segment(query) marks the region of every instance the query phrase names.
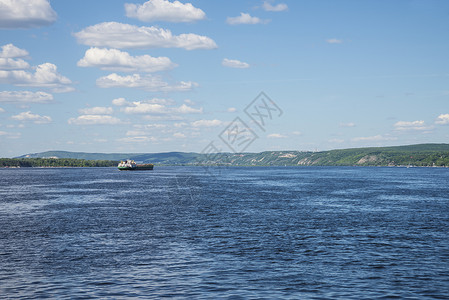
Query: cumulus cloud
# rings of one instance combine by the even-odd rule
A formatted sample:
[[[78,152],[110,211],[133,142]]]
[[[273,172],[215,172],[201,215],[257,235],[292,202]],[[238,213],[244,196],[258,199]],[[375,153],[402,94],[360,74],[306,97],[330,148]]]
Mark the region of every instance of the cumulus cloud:
[[[442,114],[438,116],[436,121],[434,122],[437,124],[441,125],[445,125],[449,124],[449,114]]]
[[[26,103],[47,103],[53,101],[53,95],[48,93],[39,91],[40,92],[22,91],[2,91],[0,94],[0,102],[13,103],[21,104]]]
[[[21,70],[30,68],[30,65],[26,61],[20,58],[28,57],[28,51],[18,48],[12,44],[8,44],[1,47],[0,56],[0,70]]]
[[[34,73],[23,70],[0,70],[0,83],[13,84],[13,85],[22,86],[42,87],[51,88],[55,92],[63,92],[72,91],[73,89],[70,85],[72,84],[71,80],[64,76],[58,73],[56,65],[49,63],[45,63],[35,67],[35,71]]]
[[[172,135],[176,138],[186,138],[186,135],[182,133],[178,132],[177,132]]]
[[[178,1],[171,2],[166,0],[150,0],[140,5],[126,3],[125,5],[126,17],[135,18],[145,22],[163,21],[174,22],[192,22],[204,19],[206,15],[201,9],[195,7],[190,3],[186,3],[184,4]]]
[[[119,119],[115,117],[108,115],[93,115],[88,114],[84,115],[81,115],[76,118],[70,118],[68,121],[69,124],[80,125],[111,125],[122,124],[123,122]]]
[[[277,133],[275,133],[267,135],[267,138],[276,138],[274,139],[281,138],[287,138],[287,136]]]
[[[343,40],[334,38],[330,38],[332,39],[327,39],[326,42],[330,44],[339,44],[343,43]]]
[[[194,113],[192,114],[201,113],[203,112],[203,109],[201,108],[197,109],[192,107],[185,104],[182,104],[181,106],[175,109],[175,112],[183,114],[189,114]]]
[[[173,35],[170,30],[156,27],[140,27],[132,25],[115,22],[106,22],[87,27],[74,35],[80,43],[90,46],[116,48],[138,48],[142,49],[155,48],[183,48],[187,50],[204,49],[212,49],[217,48],[216,44],[211,38],[190,33],[187,34]]]
[[[154,72],[168,70],[172,69],[177,66],[167,57],[153,57],[149,55],[137,56],[131,56],[128,52],[124,52],[116,49],[95,48],[94,47],[87,50],[84,57],[76,64],[81,67],[97,67],[103,70],[129,72]]]
[[[55,11],[51,7],[50,3],[46,0],[0,0],[0,28],[29,28],[45,26],[49,25],[56,21],[57,15]]]
[[[28,57],[28,51],[18,48],[12,44],[8,44],[3,46],[0,55],[0,83],[11,84],[21,86],[43,87],[52,89],[53,92],[65,92],[72,91],[73,87],[70,86],[72,83],[70,79],[58,73],[56,65],[49,63],[42,64],[32,68],[27,62],[19,57]]]
[[[235,68],[249,68],[250,66],[248,63],[242,62],[238,60],[235,60],[224,58],[222,62],[222,65],[226,67]]]
[[[122,111],[128,114],[159,114],[168,113],[167,107],[164,106],[159,104],[155,104],[142,102],[133,102],[131,105],[126,107],[122,109]]]
[[[228,17],[226,21],[227,23],[231,25],[248,24],[261,24],[269,22],[269,20],[263,20],[257,17],[252,17],[250,14],[246,13],[240,13],[240,16],[234,17]]]
[[[236,112],[238,110],[234,107],[231,107],[227,109],[227,112],[232,113]]]
[[[117,98],[112,100],[112,104],[116,106],[124,106],[129,104],[129,102],[124,98]]]
[[[395,137],[384,136],[380,135],[375,135],[377,136],[359,137],[354,138],[351,140],[356,142],[360,141],[386,141],[397,140],[397,138]]]
[[[48,116],[39,116],[41,115],[31,113],[31,111],[26,111],[28,112],[23,112],[17,115],[12,116],[11,118],[18,121],[30,121],[36,124],[44,124],[49,123],[53,120]]]
[[[23,58],[28,56],[29,54],[26,50],[18,48],[12,44],[7,44],[1,47],[2,51],[0,53],[0,58]]]
[[[30,66],[27,62],[22,59],[2,58],[0,58],[0,70],[19,70],[26,69],[30,68]]]
[[[6,111],[4,109],[0,107],[0,113],[4,113]]]
[[[426,125],[424,121],[422,120],[419,120],[415,121],[399,121],[394,124],[395,130],[402,131],[407,131],[411,130],[416,131],[420,131],[432,129],[432,127]]]
[[[286,4],[282,3],[276,4],[278,5],[273,5],[268,2],[269,1],[264,1],[262,7],[265,11],[276,12],[286,11],[288,8],[288,6]]]
[[[174,84],[170,84],[162,80],[160,76],[145,75],[143,76],[136,74],[125,76],[121,76],[115,73],[111,74],[97,79],[96,83],[98,87],[105,88],[121,87],[132,88],[137,88],[149,91],[161,91],[165,92],[174,91],[186,91],[190,90],[198,84],[194,82],[186,82],[182,81]]]
[[[120,110],[128,114],[187,114],[202,113],[203,109],[201,108],[197,109],[187,105],[183,104],[178,107],[174,107],[168,106],[162,102],[156,103],[152,100],[148,100],[146,101],[142,101],[128,102],[124,105],[127,105]]]
[[[113,113],[113,109],[110,107],[91,107],[89,108],[80,109],[79,112],[79,113],[85,115],[108,115]]]
[[[192,126],[195,127],[214,127],[222,125],[223,123],[222,121],[215,119],[211,120],[198,120],[191,123]]]

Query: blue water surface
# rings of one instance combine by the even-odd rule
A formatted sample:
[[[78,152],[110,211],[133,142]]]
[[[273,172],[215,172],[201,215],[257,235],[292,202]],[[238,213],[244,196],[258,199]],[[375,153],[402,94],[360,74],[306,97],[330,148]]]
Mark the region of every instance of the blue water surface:
[[[449,168],[309,167],[258,167],[246,168],[156,167],[154,171],[121,172],[113,168],[0,169],[0,298],[111,298],[127,298],[158,299],[163,297],[197,299],[389,299],[448,299],[449,289]]]

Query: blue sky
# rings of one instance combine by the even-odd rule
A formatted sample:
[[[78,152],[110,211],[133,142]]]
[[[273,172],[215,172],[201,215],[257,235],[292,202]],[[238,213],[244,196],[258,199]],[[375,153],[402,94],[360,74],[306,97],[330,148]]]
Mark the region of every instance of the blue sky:
[[[164,0],[134,1],[0,0],[0,158],[50,150],[97,152],[162,152],[173,151],[202,152],[211,142],[221,151],[231,151],[228,143],[219,138],[229,131],[237,117],[254,132],[254,139],[244,151],[255,152],[267,150],[323,150],[340,148],[428,143],[447,143],[449,139],[449,2],[444,0],[360,1],[250,1]],[[280,109],[260,128],[244,110],[263,91]]]

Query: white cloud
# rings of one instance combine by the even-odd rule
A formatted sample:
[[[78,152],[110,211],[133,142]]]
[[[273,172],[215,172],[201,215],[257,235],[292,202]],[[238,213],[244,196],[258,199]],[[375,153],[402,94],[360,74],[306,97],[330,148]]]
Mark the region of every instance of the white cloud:
[[[234,107],[231,107],[227,109],[227,112],[232,113],[236,112],[238,110]]]
[[[0,83],[4,83],[11,84],[19,86],[23,86],[42,87],[51,88],[55,92],[63,92],[72,91],[73,89],[70,85],[72,84],[71,80],[64,76],[58,73],[56,65],[49,63],[44,63],[36,67],[34,73],[22,70],[16,70],[8,71],[0,70]]]
[[[94,47],[87,50],[84,57],[76,64],[81,67],[97,67],[103,70],[129,72],[154,72],[168,70],[172,69],[177,66],[167,57],[153,57],[149,55],[137,56],[131,56],[128,52],[124,52],[116,49],[110,49],[98,48]]]
[[[170,30],[156,27],[138,27],[133,25],[114,22],[104,22],[86,28],[79,32],[74,34],[79,43],[91,46],[117,48],[138,48],[142,49],[155,48],[183,48],[187,50],[204,49],[213,49],[218,47],[214,41],[208,37],[190,33],[188,34],[173,35]]]
[[[284,11],[288,9],[288,7],[286,4],[282,3],[276,4],[278,5],[273,5],[268,2],[269,1],[264,1],[262,7],[265,11],[278,12]]]
[[[222,62],[222,65],[226,67],[237,68],[249,68],[250,66],[248,63],[242,62],[238,60],[235,60],[224,58]]]
[[[178,128],[182,128],[188,125],[187,123],[183,122],[177,122],[179,123],[174,123],[174,127]]]
[[[361,141],[382,141],[397,140],[397,138],[395,137],[391,137],[379,135],[375,135],[377,136],[361,137],[357,137],[352,139],[352,141],[356,141],[354,142]]]
[[[79,112],[79,113],[85,115],[108,115],[113,113],[113,109],[110,107],[91,107],[89,108],[80,109]]]
[[[112,104],[116,106],[123,106],[131,104],[124,98],[117,98],[112,100]]]
[[[222,125],[223,123],[222,121],[215,119],[213,120],[198,120],[191,123],[192,126],[195,127],[214,127]]]
[[[12,44],[3,45],[0,55],[0,84],[2,83],[11,84],[19,86],[24,86],[43,87],[52,89],[53,92],[64,92],[73,91],[73,87],[70,86],[72,83],[70,79],[58,73],[56,65],[49,63],[45,63],[32,68],[27,62],[17,57],[25,57],[29,54],[27,51],[16,47]]]
[[[167,108],[164,106],[159,104],[155,104],[142,102],[133,102],[131,106],[126,107],[122,109],[125,113],[130,114],[159,114],[168,113]]]
[[[343,43],[343,40],[334,38],[330,38],[332,39],[327,39],[326,42],[330,44],[339,44]]]
[[[17,115],[12,116],[11,118],[15,120],[22,121],[31,121],[35,123],[36,124],[44,124],[49,123],[53,120],[48,116],[39,116],[41,115],[31,113],[31,111],[26,111],[28,112],[23,112]]]
[[[182,104],[181,106],[175,109],[175,113],[176,112],[183,114],[200,113],[204,112],[203,111],[203,108],[201,108],[197,109],[192,107],[185,104]]]
[[[47,103],[53,101],[53,95],[45,92],[15,91],[2,91],[0,94],[0,102],[23,104],[24,103]]]
[[[355,127],[356,125],[356,124],[352,122],[347,122],[349,123],[341,123],[340,122],[339,127]]]
[[[187,105],[183,104],[178,107],[169,107],[163,104],[153,102],[154,98],[153,100],[143,101],[138,101],[126,104],[128,105],[120,110],[128,114],[185,114],[198,113],[202,113],[203,109],[201,108],[197,109]]]
[[[227,23],[231,25],[246,24],[261,24],[269,22],[269,20],[263,20],[257,17],[253,17],[249,14],[240,12],[240,16],[234,17],[228,17],[226,21]]]
[[[146,135],[146,132],[142,130],[129,130],[126,132],[126,136],[142,136]]]
[[[136,18],[144,22],[162,21],[177,22],[192,22],[204,19],[206,15],[201,9],[195,7],[190,3],[186,3],[184,4],[178,1],[171,2],[166,0],[150,0],[140,5],[126,3],[125,6],[126,16],[132,18]]]
[[[302,135],[302,132],[298,131],[293,131],[292,134],[294,135],[298,135],[296,136]]]
[[[0,113],[4,113],[6,111],[4,109],[0,107]]]
[[[177,132],[172,135],[176,138],[186,138],[186,135],[182,133],[178,132]]]
[[[170,84],[162,80],[160,76],[145,75],[143,76],[136,74],[125,76],[121,76],[115,73],[97,79],[96,83],[98,87],[105,88],[120,87],[133,88],[137,88],[149,91],[162,91],[166,92],[173,91],[186,91],[190,90],[197,85],[197,83],[191,82],[186,82],[182,81],[173,85]]]
[[[68,121],[69,124],[80,125],[111,125],[122,124],[123,122],[119,119],[115,117],[108,115],[92,115],[86,114],[88,115],[83,115],[79,116],[76,118],[70,118]]]
[[[21,70],[30,68],[30,66],[27,62],[22,59],[2,58],[0,58],[0,70]]]
[[[287,138],[287,136],[277,133],[275,133],[267,135],[267,138]]]
[[[442,114],[438,116],[436,121],[435,122],[436,124],[445,125],[449,124],[449,114]]]
[[[399,121],[394,124],[395,130],[402,131],[412,130],[417,131],[428,130],[433,128],[431,127],[426,125],[424,121],[422,120],[418,120],[416,121]]]
[[[26,50],[18,48],[12,44],[7,44],[3,46],[2,45],[2,50],[0,53],[0,58],[23,58],[28,56],[29,54]]]
[[[57,13],[51,8],[50,3],[46,0],[0,0],[0,28],[28,28],[46,26],[51,24],[57,20]]]

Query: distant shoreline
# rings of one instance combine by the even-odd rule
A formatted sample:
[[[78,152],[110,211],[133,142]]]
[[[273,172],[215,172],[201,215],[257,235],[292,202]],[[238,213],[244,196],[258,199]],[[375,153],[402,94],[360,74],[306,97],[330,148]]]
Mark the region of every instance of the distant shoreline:
[[[116,166],[120,160],[130,159],[140,163],[149,163],[157,165],[186,166],[195,166],[199,165],[212,166],[380,166],[429,167],[444,167],[449,166],[449,144],[419,144],[415,145],[384,147],[353,148],[315,152],[311,151],[267,151],[256,153],[232,153],[228,152],[214,153],[173,152],[157,153],[93,153],[58,151],[49,151],[31,154],[27,154],[17,158],[5,159],[0,159],[0,166],[68,166],[72,167],[87,166]]]

